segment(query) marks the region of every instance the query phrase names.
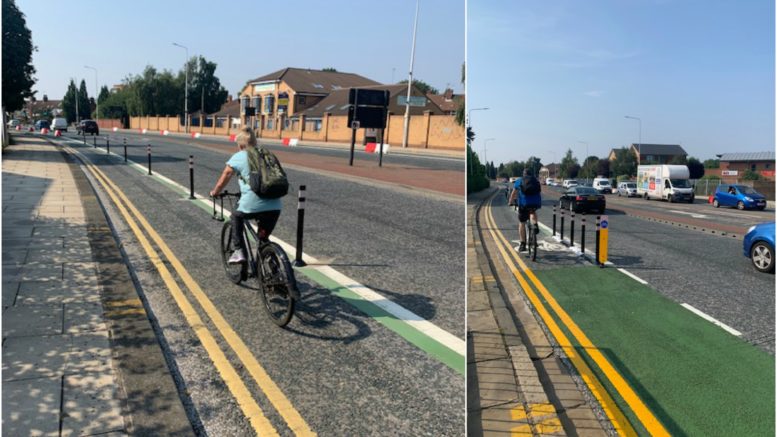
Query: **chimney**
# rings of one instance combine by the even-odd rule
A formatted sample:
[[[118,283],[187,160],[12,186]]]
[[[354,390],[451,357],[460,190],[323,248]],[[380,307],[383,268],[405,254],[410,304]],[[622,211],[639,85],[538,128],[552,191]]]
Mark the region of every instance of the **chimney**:
[[[227,103],[229,103],[233,101],[233,98],[231,94],[229,94],[227,98]]]
[[[447,87],[444,93],[444,97],[446,101],[451,101],[453,96],[453,90]]]

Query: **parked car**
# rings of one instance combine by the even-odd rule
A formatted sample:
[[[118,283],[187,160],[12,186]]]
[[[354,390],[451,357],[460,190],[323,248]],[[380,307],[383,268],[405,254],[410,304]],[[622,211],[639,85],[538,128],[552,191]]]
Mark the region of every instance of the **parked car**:
[[[741,210],[756,208],[762,210],[766,208],[766,200],[765,196],[757,192],[751,187],[746,185],[728,184],[723,184],[718,186],[714,195],[713,204],[716,208],[722,206],[736,207]]]
[[[67,132],[68,124],[67,125],[67,120],[64,118],[54,118],[52,121],[51,125],[51,129],[55,131],[58,131],[56,130]]]
[[[635,182],[619,182],[617,190],[618,196],[634,197],[638,196],[636,184]]]
[[[743,243],[743,248],[744,256],[750,258],[754,266],[758,271],[766,273],[773,273],[775,270],[774,256],[775,240],[775,222],[769,222],[752,226],[745,235]]]
[[[612,194],[612,187],[608,178],[595,178],[592,183],[592,187],[602,194]]]
[[[569,188],[575,186],[579,185],[578,184],[577,180],[573,179],[565,179],[564,181],[563,179],[562,186],[564,188]]]
[[[10,128],[16,128],[16,127],[21,125],[21,121],[17,119],[12,119],[7,122],[7,126]]]
[[[555,184],[555,179],[553,178],[548,177],[545,181],[545,185],[549,186],[553,186],[554,182]]]
[[[50,129],[50,125],[51,125],[50,121],[46,120],[39,120],[35,122],[34,126],[35,130],[39,131],[42,129]]]
[[[595,212],[600,214],[604,213],[606,206],[605,196],[592,187],[573,186],[567,189],[560,198],[559,204],[560,208],[578,212]]]
[[[79,124],[77,128],[77,134],[82,135],[88,133],[95,135],[99,135],[99,127],[96,122],[97,121],[86,119],[88,120],[82,120]]]

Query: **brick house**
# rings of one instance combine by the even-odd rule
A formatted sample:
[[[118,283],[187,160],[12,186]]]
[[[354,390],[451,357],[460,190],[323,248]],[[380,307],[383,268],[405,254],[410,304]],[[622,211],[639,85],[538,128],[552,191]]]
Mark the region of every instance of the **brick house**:
[[[629,148],[637,158],[638,162],[643,163],[651,162],[657,164],[667,164],[676,158],[687,159],[687,152],[679,145],[653,144],[630,144]],[[612,149],[608,156],[608,160],[612,161],[616,159],[615,149]]]
[[[721,176],[728,176],[741,177],[745,171],[749,170],[759,174],[764,177],[774,181],[775,177],[775,151],[769,151],[767,152],[733,153],[728,153],[716,155],[720,161],[719,171]],[[708,169],[706,174],[712,174],[717,172],[709,171],[713,169]]]
[[[442,95],[427,93],[426,97],[436,105],[446,114],[451,115],[455,115],[460,103],[464,100],[464,94],[454,94],[452,89],[448,88]]]

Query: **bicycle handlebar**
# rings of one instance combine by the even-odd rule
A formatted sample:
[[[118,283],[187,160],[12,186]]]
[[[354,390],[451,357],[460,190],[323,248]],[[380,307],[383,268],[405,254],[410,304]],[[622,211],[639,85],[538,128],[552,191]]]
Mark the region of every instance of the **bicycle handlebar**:
[[[211,196],[214,198],[233,197],[239,198],[241,197],[241,193],[239,192],[235,193],[231,193],[225,190],[221,193],[220,193],[215,196]]]

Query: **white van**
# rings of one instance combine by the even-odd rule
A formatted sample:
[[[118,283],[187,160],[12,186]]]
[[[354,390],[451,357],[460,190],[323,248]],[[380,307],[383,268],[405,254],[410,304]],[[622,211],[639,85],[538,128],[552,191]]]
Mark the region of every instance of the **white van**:
[[[50,129],[53,131],[57,131],[58,130],[62,131],[67,132],[67,130],[68,124],[66,119],[64,118],[54,118],[52,121]]]
[[[563,179],[562,187],[565,188],[570,188],[578,185],[578,184],[577,180],[573,179],[565,179],[564,181]]]
[[[612,194],[612,187],[608,178],[595,178],[592,183],[592,187],[602,194]]]
[[[637,189],[638,195],[644,197],[645,199],[656,198],[671,202],[680,201],[686,201],[693,204],[694,198],[694,189],[689,180],[689,170],[687,166],[683,165],[638,165],[637,184]]]

